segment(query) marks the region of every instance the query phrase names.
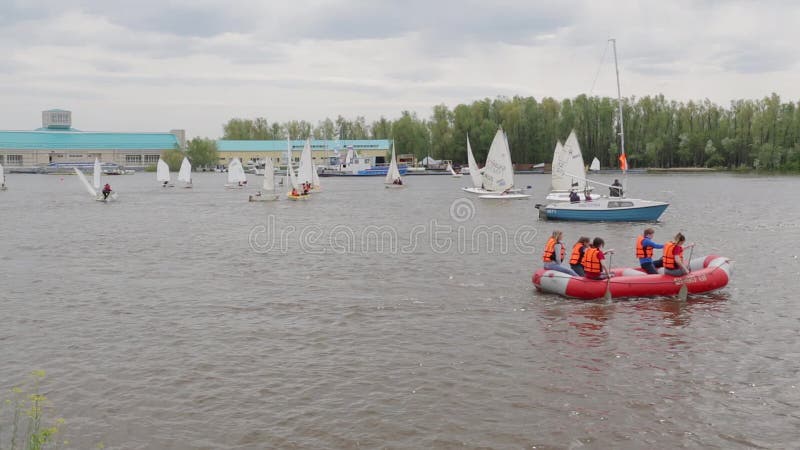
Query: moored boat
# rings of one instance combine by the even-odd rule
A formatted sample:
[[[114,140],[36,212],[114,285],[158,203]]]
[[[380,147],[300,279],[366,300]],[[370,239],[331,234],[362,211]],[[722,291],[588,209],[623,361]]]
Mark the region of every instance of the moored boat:
[[[728,258],[716,255],[693,258],[688,265],[690,272],[684,276],[675,277],[661,273],[649,275],[639,268],[621,268],[612,270],[613,277],[606,280],[594,280],[577,276],[573,276],[554,270],[539,269],[532,275],[532,281],[538,291],[561,295],[567,297],[588,300],[592,300],[604,298],[608,290],[612,298],[670,296],[679,295],[682,286],[686,286],[687,293],[692,294],[706,293],[723,288],[727,285],[732,274],[732,264]]]

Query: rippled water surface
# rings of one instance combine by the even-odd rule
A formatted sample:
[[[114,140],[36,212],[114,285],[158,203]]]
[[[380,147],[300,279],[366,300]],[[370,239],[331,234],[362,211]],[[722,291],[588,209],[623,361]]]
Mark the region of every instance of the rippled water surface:
[[[53,407],[47,413],[67,418],[64,430],[74,448],[93,448],[99,441],[114,449],[406,448],[793,448],[800,440],[800,310],[797,299],[800,275],[799,178],[714,175],[642,175],[630,177],[630,190],[645,198],[672,202],[655,230],[659,243],[680,230],[696,243],[695,256],[715,252],[735,259],[734,276],[728,288],[681,303],[673,299],[644,299],[601,303],[574,301],[537,293],[530,282],[547,235],[558,226],[570,244],[580,235],[601,236],[617,251],[613,265],[634,265],[633,242],[644,224],[587,224],[538,222],[535,206],[546,194],[549,176],[520,175],[517,184],[534,186],[532,200],[495,203],[470,197],[458,189],[469,181],[442,176],[411,176],[404,191],[384,190],[381,178],[322,179],[324,191],[307,202],[247,203],[247,191],[224,191],[222,174],[197,174],[194,190],[158,188],[152,173],[108,178],[121,197],[115,204],[92,202],[74,176],[10,175],[8,191],[0,193],[0,383],[3,391],[25,380],[32,369],[48,372],[42,386]]]

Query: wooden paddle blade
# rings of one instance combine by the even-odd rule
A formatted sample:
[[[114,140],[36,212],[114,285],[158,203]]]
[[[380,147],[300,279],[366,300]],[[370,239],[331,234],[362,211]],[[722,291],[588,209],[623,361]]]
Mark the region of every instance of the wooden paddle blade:
[[[610,277],[607,282],[607,288],[605,293],[604,298],[607,303],[611,303],[612,301],[612,296],[610,288]]]
[[[683,284],[680,289],[678,295],[678,300],[682,301],[686,301],[687,299],[688,292],[688,288],[686,284]]]

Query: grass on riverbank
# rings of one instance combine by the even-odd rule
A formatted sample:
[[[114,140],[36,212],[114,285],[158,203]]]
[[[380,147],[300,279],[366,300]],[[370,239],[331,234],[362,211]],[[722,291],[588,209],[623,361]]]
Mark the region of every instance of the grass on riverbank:
[[[65,422],[60,418],[51,421],[44,418],[44,410],[48,404],[46,397],[39,392],[40,381],[46,376],[44,371],[37,370],[32,372],[28,386],[19,386],[11,389],[0,405],[0,449],[18,450],[39,450],[55,448],[62,448],[70,443],[64,440],[59,441],[56,436]]]

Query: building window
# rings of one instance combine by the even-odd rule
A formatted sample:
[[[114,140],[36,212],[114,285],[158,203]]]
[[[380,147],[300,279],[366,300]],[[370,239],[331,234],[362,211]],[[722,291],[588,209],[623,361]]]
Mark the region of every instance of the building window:
[[[14,165],[21,166],[22,164],[22,155],[6,155],[6,161],[8,165]]]
[[[142,162],[142,155],[125,155],[125,162],[128,163],[137,163],[137,164]]]
[[[69,154],[69,157],[72,158],[83,158],[83,155],[81,154]]]
[[[160,157],[160,155],[144,155],[144,162],[147,163],[157,163]]]

